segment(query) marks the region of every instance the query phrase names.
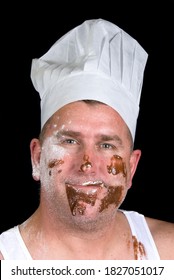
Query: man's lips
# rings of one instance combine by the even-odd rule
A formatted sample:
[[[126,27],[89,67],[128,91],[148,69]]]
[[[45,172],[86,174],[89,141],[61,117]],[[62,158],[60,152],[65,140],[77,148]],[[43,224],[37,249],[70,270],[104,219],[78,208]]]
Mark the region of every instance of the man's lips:
[[[101,181],[87,181],[83,182],[71,183],[66,183],[66,186],[73,187],[77,188],[77,187],[81,188],[79,187],[106,187],[104,183]]]
[[[77,191],[75,192],[83,192],[89,195],[90,193],[91,195],[101,191],[101,189],[105,187],[106,190],[106,188],[103,182],[99,181],[87,181],[85,182],[84,182],[80,184],[78,183],[79,184],[70,183],[66,184],[66,186],[71,188],[75,190]]]

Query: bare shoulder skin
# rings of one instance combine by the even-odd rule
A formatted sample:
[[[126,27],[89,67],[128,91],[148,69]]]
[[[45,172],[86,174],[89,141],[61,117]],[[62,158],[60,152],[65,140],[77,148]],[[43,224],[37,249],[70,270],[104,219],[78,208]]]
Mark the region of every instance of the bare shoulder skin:
[[[169,222],[164,221],[151,218],[147,217],[146,220],[148,224],[153,237],[158,250],[160,255],[160,259],[163,260],[174,260],[174,242],[173,244],[174,236],[174,224]]]

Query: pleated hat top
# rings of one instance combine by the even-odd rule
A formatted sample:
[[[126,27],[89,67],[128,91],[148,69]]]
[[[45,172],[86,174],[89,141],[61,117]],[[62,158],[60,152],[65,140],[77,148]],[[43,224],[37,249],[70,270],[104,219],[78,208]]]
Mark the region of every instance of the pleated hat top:
[[[55,42],[47,52],[41,57],[32,60],[31,71],[31,79],[35,89],[39,92],[41,100],[41,128],[50,117],[59,109],[65,105],[72,102],[86,99],[90,99],[100,101],[110,106],[118,112],[129,128],[134,140],[139,109],[140,98],[142,89],[144,71],[148,55],[138,42],[115,24],[103,19],[93,19],[85,21],[80,25],[71,30]]]

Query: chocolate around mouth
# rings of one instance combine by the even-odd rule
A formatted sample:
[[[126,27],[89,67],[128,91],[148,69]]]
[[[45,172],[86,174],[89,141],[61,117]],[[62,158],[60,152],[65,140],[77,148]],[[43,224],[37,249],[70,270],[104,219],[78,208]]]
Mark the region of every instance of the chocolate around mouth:
[[[96,190],[90,189],[90,191],[86,193],[80,188],[69,185],[67,185],[66,190],[68,200],[71,212],[74,217],[77,214],[84,215],[86,208],[85,204],[90,204],[88,205],[94,206],[97,198],[97,188]],[[84,187],[82,184],[82,188],[85,187],[85,189],[87,185],[85,185]],[[89,186],[91,186],[92,185],[88,185]]]
[[[97,184],[93,182],[91,186],[91,182],[90,180],[90,184],[85,183],[85,185],[73,185],[75,186],[68,184],[66,186],[66,191],[69,204],[72,215],[74,216],[78,214],[80,215],[84,215],[86,210],[87,204],[93,206],[95,205],[97,199],[101,200],[98,206],[98,212],[100,213],[102,212],[109,207],[110,204],[115,205],[115,207],[118,207],[121,202],[123,198],[123,193],[124,187],[122,186],[112,187],[114,186],[105,187],[105,190],[103,194],[102,187],[103,189],[103,184]]]

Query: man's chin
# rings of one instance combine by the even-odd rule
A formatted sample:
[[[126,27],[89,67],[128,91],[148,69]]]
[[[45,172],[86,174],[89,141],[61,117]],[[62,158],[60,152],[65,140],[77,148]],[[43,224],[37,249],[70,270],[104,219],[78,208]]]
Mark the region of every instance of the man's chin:
[[[97,199],[95,205],[88,204],[82,201],[79,201],[77,206],[75,208],[73,213],[74,219],[75,220],[83,221],[89,223],[94,221],[97,222],[97,221],[102,219],[107,216],[107,217],[112,216],[115,211],[115,209],[114,205],[109,205],[109,207],[105,209],[101,212],[100,200],[99,202]]]
[[[95,205],[86,203],[87,202],[82,201],[78,201],[78,202],[75,206],[72,212],[72,215],[76,217],[77,219],[77,217],[83,219],[83,218],[88,219],[89,219],[89,220],[94,218],[100,215],[99,209],[99,205],[96,204],[98,204],[96,200],[95,203]]]
[[[113,218],[115,210],[116,210],[113,205],[111,205],[106,209],[102,212],[100,212],[100,208],[98,203],[95,204],[95,206],[92,206],[83,202],[81,206],[83,210],[82,212],[80,207],[80,209],[76,209],[76,215],[73,215],[73,219],[74,223],[80,227],[82,227],[88,229],[92,229],[92,228],[96,230],[97,227],[105,227],[111,219]]]

